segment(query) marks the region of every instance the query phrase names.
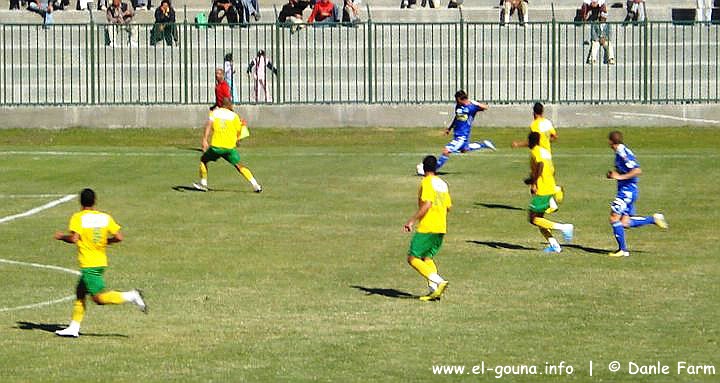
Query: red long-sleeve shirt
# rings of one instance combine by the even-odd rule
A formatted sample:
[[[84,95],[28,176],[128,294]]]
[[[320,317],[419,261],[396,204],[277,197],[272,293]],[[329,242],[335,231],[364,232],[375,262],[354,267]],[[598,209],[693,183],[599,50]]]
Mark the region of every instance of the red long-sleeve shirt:
[[[311,14],[309,15],[308,23],[313,23],[316,18],[320,21],[333,16],[334,6],[333,2],[329,1],[324,2],[322,1],[316,3]]]
[[[222,102],[224,98],[231,98],[230,88],[227,82],[223,80],[223,81],[217,83],[215,89],[216,102],[216,106],[222,106]]]

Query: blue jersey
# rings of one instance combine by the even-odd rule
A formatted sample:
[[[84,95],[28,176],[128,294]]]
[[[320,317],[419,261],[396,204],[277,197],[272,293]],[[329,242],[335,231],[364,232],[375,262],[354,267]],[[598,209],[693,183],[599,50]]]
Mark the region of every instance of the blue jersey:
[[[615,168],[618,173],[625,174],[636,168],[641,168],[633,152],[623,144],[619,144],[616,150],[615,161]],[[618,190],[629,189],[637,189],[638,177],[634,177],[626,180],[618,180]]]
[[[452,125],[455,138],[462,137],[469,137],[470,135],[472,126],[476,113],[482,110],[480,107],[472,103],[468,104],[469,105],[456,104],[455,111],[455,118]]]

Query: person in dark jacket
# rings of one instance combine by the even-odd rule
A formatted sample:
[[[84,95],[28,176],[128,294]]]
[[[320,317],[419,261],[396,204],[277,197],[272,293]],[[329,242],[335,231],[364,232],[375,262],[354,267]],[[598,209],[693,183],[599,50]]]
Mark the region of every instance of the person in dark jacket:
[[[155,11],[155,23],[152,29],[150,39],[150,45],[154,45],[159,41],[164,39],[167,45],[172,46],[174,41],[176,43],[179,41],[176,24],[175,26],[176,18],[175,11],[172,7],[169,0],[162,0],[161,4]]]

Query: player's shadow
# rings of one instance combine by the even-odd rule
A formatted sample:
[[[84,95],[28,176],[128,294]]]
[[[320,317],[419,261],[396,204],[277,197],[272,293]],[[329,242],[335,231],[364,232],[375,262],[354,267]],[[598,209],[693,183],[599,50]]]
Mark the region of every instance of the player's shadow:
[[[198,153],[203,153],[203,151],[201,148],[195,147],[181,147],[179,146],[175,148],[182,150],[200,152]]]
[[[565,248],[570,248],[580,250],[592,254],[597,254],[606,255],[610,252],[616,249],[603,249],[588,247],[576,244],[563,244],[562,246]],[[633,250],[633,253],[643,253],[643,250]]]
[[[177,185],[172,187],[172,190],[179,192],[195,192],[204,193],[204,191],[199,190],[191,186],[181,185]],[[210,188],[209,187],[208,192],[241,192],[237,190],[221,189],[216,189]]]
[[[23,321],[17,321],[15,328],[22,330],[38,330],[55,334],[55,331],[63,329],[68,326],[60,324],[35,323]],[[81,336],[102,337],[122,337],[126,338],[129,336],[122,334],[117,334],[113,333],[105,334],[90,333],[80,332]]]
[[[372,288],[361,286],[355,285],[351,285],[351,287],[364,292],[369,296],[372,295],[378,295],[387,297],[391,298],[404,299],[415,299],[419,297],[412,294],[394,289],[378,288]]]
[[[490,247],[496,249],[516,250],[533,251],[537,249],[527,247],[520,245],[510,243],[495,241],[484,241],[472,240],[468,240],[465,242]]]
[[[524,210],[524,209],[505,204],[485,203],[480,202],[473,204],[478,207],[482,207],[490,209],[496,209],[513,210],[520,211]]]

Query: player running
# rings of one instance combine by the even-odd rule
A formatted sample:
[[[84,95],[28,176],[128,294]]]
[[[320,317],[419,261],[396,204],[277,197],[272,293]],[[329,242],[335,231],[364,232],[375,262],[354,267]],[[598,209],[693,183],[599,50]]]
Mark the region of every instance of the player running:
[[[530,177],[524,181],[529,185],[532,197],[529,207],[528,222],[538,227],[541,233],[547,240],[550,245],[542,251],[550,253],[560,253],[562,249],[559,243],[553,236],[551,230],[560,230],[566,242],[570,242],[573,237],[574,228],[572,224],[552,222],[543,216],[557,211],[559,203],[556,198],[557,188],[554,176],[555,171],[550,151],[540,146],[540,140],[541,134],[537,132],[531,132],[528,136],[528,146],[530,150]]]
[[[444,236],[447,231],[447,214],[452,205],[448,185],[435,174],[437,167],[437,159],[433,156],[426,156],[422,163],[425,176],[422,181],[418,193],[418,210],[405,224],[403,228],[405,232],[412,232],[413,226],[417,223],[416,231],[413,235],[408,252],[407,262],[426,279],[430,290],[429,294],[418,298],[424,301],[438,301],[449,283],[439,275],[433,259],[440,249]]]
[[[447,161],[451,153],[462,153],[487,148],[495,152],[496,148],[490,140],[484,140],[480,142],[470,142],[472,126],[475,116],[478,112],[488,110],[488,106],[477,101],[469,100],[467,93],[463,90],[458,90],[455,94],[456,103],[455,110],[455,118],[449,127],[445,130],[445,134],[449,135],[452,130],[454,135],[453,140],[446,145],[437,162],[437,169],[440,169]],[[424,175],[423,170],[423,164],[419,163],[416,168],[418,175]]]
[[[642,173],[640,166],[633,152],[624,144],[622,132],[614,131],[609,134],[609,145],[615,153],[615,169],[607,173],[607,178],[617,180],[617,195],[611,204],[610,221],[619,249],[608,254],[612,257],[626,257],[630,256],[625,239],[625,228],[630,228],[653,224],[663,229],[667,229],[668,225],[663,214],[656,213],[651,216],[635,216],[635,203],[639,195],[638,178]]]
[[[85,313],[85,298],[89,292],[94,302],[99,305],[131,303],[137,305],[140,310],[147,313],[147,308],[141,292],[137,289],[125,292],[120,292],[112,290],[106,291],[103,275],[108,265],[106,250],[108,244],[121,242],[123,238],[120,227],[110,215],[99,211],[94,208],[96,197],[94,191],[90,189],[84,189],[80,194],[80,199],[82,210],[72,215],[69,224],[69,235],[58,231],[53,238],[64,242],[78,245],[78,258],[81,274],[76,289],[76,295],[70,324],[66,329],[55,331],[58,336],[79,338],[80,325]]]
[[[232,99],[225,97],[222,102],[222,106],[212,111],[206,124],[202,141],[203,154],[200,160],[201,162],[199,167],[200,179],[197,183],[192,184],[197,190],[208,191],[208,172],[207,163],[215,161],[220,158],[224,159],[234,166],[240,174],[246,178],[252,185],[255,192],[258,193],[262,192],[262,187],[256,180],[250,170],[240,163],[240,156],[236,148],[238,141],[248,136],[249,132],[241,119],[232,109]],[[212,139],[209,144],[210,135],[212,132]]]

